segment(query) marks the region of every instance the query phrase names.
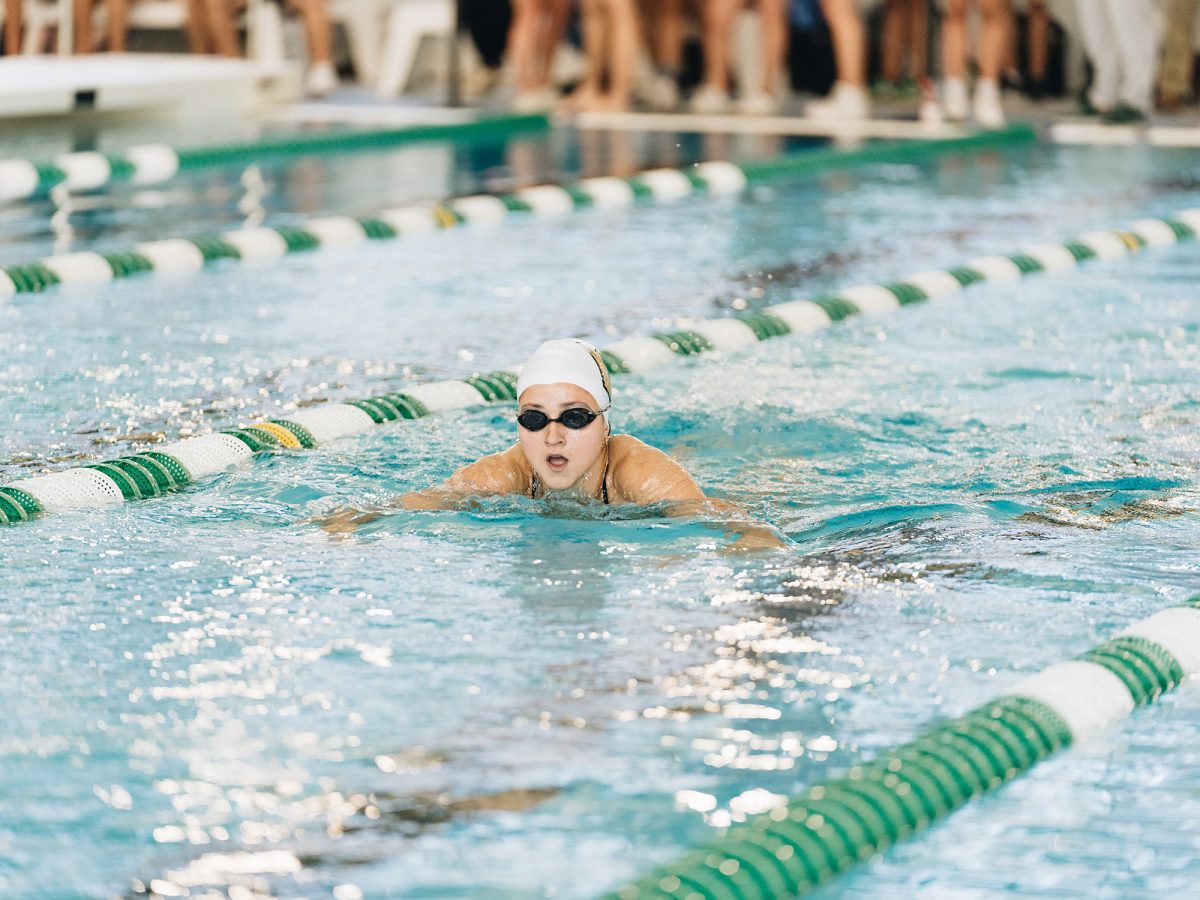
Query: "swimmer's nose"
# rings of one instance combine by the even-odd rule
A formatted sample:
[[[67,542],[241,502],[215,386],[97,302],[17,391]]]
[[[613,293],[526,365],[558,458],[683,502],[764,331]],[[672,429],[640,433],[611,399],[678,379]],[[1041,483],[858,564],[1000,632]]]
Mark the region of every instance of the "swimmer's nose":
[[[546,427],[546,444],[557,445],[564,443],[566,438],[565,426],[558,422],[552,422]]]

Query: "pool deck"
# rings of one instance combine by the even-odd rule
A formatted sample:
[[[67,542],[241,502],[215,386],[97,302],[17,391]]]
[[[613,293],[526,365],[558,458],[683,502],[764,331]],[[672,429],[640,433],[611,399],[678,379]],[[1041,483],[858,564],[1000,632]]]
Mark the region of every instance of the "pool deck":
[[[728,114],[700,115],[684,112],[556,113],[556,123],[588,130],[782,135],[861,139],[900,139],[931,140],[958,137],[973,130],[969,124],[920,122],[916,117],[916,99],[876,101],[872,119],[839,122],[814,120],[803,116],[804,98],[796,94],[782,105],[779,114],[760,116]],[[1189,107],[1176,114],[1156,113],[1143,125],[1105,125],[1094,117],[1081,117],[1074,99],[1059,98],[1036,102],[1012,93],[1005,95],[1005,108],[1011,122],[1029,122],[1054,143],[1112,145],[1145,143],[1159,146],[1200,147],[1200,107]],[[293,123],[336,123],[382,126],[405,124],[426,124],[468,120],[482,112],[493,114],[508,111],[503,103],[492,102],[460,107],[446,107],[437,95],[408,96],[386,101],[363,89],[347,85],[320,102],[304,101],[279,107],[267,114],[271,120]]]
[[[135,54],[100,54],[79,57],[25,56],[0,59],[0,118],[137,112],[150,115],[205,116],[239,111],[250,112],[272,122],[298,125],[339,123],[367,127],[454,123],[508,111],[503,89],[476,106],[449,107],[441,92],[382,99],[365,88],[347,84],[322,101],[295,100],[299,72],[269,71],[255,62],[178,54],[141,53]],[[874,101],[875,116],[869,120],[823,121],[803,117],[805,98],[795,95],[784,101],[778,114],[763,116],[644,112],[557,114],[557,122],[586,130],[784,135],[861,139],[941,139],[961,136],[970,131],[970,124],[920,122],[916,117],[917,97]],[[1010,121],[1032,123],[1055,143],[1111,145],[1145,144],[1175,147],[1200,147],[1200,109],[1194,106],[1175,114],[1156,113],[1142,125],[1107,125],[1079,114],[1076,101],[1064,98],[1036,102],[1010,92],[1004,99]]]

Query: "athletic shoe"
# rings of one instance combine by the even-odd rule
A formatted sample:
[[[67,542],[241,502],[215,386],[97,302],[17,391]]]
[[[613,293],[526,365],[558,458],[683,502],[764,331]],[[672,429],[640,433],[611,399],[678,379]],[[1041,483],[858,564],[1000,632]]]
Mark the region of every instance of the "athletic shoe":
[[[976,82],[973,105],[974,118],[977,124],[985,128],[1001,128],[1005,126],[1006,120],[1002,107],[999,87],[996,81],[989,79],[980,79]]]
[[[338,80],[336,71],[330,61],[312,63],[305,77],[304,91],[307,97],[321,98],[326,96],[338,87]]]
[[[481,66],[468,75],[462,82],[462,91],[464,98],[469,101],[478,100],[488,95],[499,86],[502,80],[502,70],[498,68],[492,68]]]
[[[939,100],[936,85],[932,78],[924,77],[919,81],[920,101],[918,107],[918,120],[923,123],[934,125],[941,124],[945,121],[945,115]]]
[[[870,102],[866,91],[863,87],[839,81],[834,86],[827,98],[810,101],[805,108],[805,117],[812,119],[830,121],[863,120],[870,117]]]
[[[690,110],[694,113],[708,115],[724,113],[728,111],[731,102],[728,94],[724,91],[705,85],[696,90],[693,94],[690,101]]]
[[[1128,104],[1120,103],[1102,115],[1101,120],[1106,125],[1126,125],[1139,124],[1145,121],[1146,117],[1142,111]]]
[[[779,101],[775,96],[762,92],[754,92],[740,98],[736,105],[737,111],[743,115],[758,116],[768,116],[776,114],[779,108]]]
[[[680,101],[680,94],[677,80],[670,75],[662,72],[656,72],[646,78],[641,87],[641,97],[651,109],[658,111],[673,111],[678,108]]]
[[[965,121],[970,113],[970,107],[967,87],[964,79],[954,78],[948,78],[943,81],[942,90],[942,102],[946,118],[955,121]]]
[[[549,85],[535,90],[519,92],[513,97],[510,106],[512,111],[522,113],[531,113],[548,111],[553,109],[559,100],[559,94],[557,90]]]

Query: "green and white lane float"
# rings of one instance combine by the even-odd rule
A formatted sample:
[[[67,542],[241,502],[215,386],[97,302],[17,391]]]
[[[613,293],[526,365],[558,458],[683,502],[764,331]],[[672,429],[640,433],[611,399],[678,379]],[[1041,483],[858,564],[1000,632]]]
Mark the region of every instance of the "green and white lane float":
[[[174,148],[165,144],[137,145],[119,153],[82,151],[59,154],[52,160],[0,159],[0,202],[20,201],[44,195],[60,187],[71,193],[95,191],[123,181],[140,186],[165,184],[181,173],[222,166],[258,164],[270,160],[293,157],[391,149],[411,143],[439,140],[499,139],[526,132],[549,130],[551,123],[544,114],[482,118],[467,122],[412,126],[391,129],[347,130],[332,129],[310,134],[292,134],[258,140],[193,148]]]
[[[1014,686],[1009,692],[957,718],[944,722],[915,740],[850,769],[844,776],[821,784],[730,831],[721,838],[615,891],[606,900],[765,900],[802,895],[871,856],[933,824],[980,795],[997,788],[1061,749],[1079,743],[1200,673],[1200,596],[1136,623],[1076,659],[1054,665]]]
[[[227,431],[176,441],[146,452],[17,481],[0,488],[0,524],[20,523],[45,512],[151,498],[180,489],[264,453],[282,449],[315,449],[342,437],[368,432],[379,425],[487,403],[514,401],[518,369],[512,368],[455,380],[433,382],[367,398],[303,409],[283,419],[253,423]],[[686,328],[622,339],[600,351],[613,375],[644,372],[685,356],[734,351],[771,338],[814,332],[854,315],[878,315],[930,299],[945,297],[976,283],[1013,281],[1032,274],[1062,271],[1089,259],[1111,259],[1193,238],[1200,232],[1200,209],[1190,209],[1166,219],[1150,218],[1136,221],[1127,229],[1091,232],[1065,244],[1043,244],[1013,255],[980,257],[954,269],[921,271],[901,281],[848,288],[830,296],[788,301],[749,314],[691,322]],[[735,176],[724,163],[703,171],[714,181]]]
[[[834,167],[913,161],[945,153],[961,153],[1031,142],[1036,136],[1026,125],[1008,129],[943,140],[881,143],[854,150],[823,150],[792,154],[768,160],[740,163],[713,161],[678,169],[658,168],[623,178],[609,176],[589,178],[563,185],[538,185],[503,194],[466,196],[437,202],[384,209],[365,216],[322,216],[289,226],[241,228],[210,236],[169,238],[143,242],[123,250],[105,253],[82,251],[58,254],[30,263],[0,267],[0,296],[41,292],[58,285],[100,283],[147,273],[176,274],[196,271],[220,259],[261,263],[324,247],[354,244],[370,240],[388,240],[470,224],[493,224],[518,215],[559,216],[581,209],[623,207],[639,202],[674,202],[693,196],[734,196],[753,184],[800,178]],[[163,173],[171,166],[160,151],[146,151],[146,172]],[[100,177],[107,163],[89,156],[96,173],[90,180]],[[0,193],[7,178],[0,163]],[[218,150],[202,151],[219,156]]]

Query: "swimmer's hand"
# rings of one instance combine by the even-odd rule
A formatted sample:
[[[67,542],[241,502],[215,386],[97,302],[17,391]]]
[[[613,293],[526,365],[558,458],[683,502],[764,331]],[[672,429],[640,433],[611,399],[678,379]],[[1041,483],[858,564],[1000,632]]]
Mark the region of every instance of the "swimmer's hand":
[[[751,525],[741,528],[739,537],[721,550],[725,553],[743,553],[782,549],[787,547],[786,543],[770,526],[762,525]],[[727,533],[737,533],[738,529],[729,529]]]
[[[787,542],[773,526],[750,517],[742,507],[729,501],[706,497],[701,499],[676,501],[667,506],[667,516],[685,516],[719,520],[727,537],[737,536],[735,540],[721,550],[726,553],[740,553],[787,548]]]
[[[361,526],[384,517],[388,513],[378,510],[365,510],[353,508],[342,508],[322,516],[318,516],[305,520],[300,524],[316,523],[328,534],[350,534],[354,532]]]

